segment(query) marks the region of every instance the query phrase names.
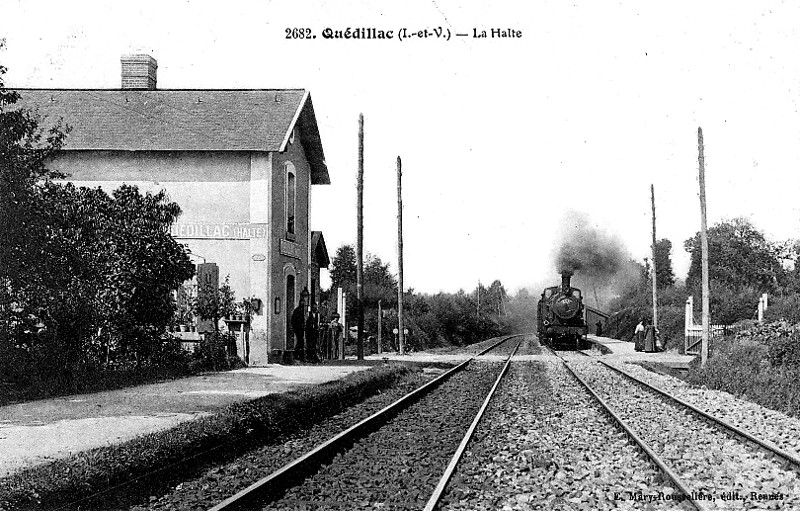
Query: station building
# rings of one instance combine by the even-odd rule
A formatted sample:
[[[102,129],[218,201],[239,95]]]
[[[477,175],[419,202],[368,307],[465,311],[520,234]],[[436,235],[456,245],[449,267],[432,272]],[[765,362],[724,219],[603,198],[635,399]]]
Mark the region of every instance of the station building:
[[[216,263],[220,280],[227,276],[238,301],[246,298],[257,307],[247,326],[245,355],[252,366],[267,363],[283,350],[293,347],[287,321],[304,290],[319,301],[319,271],[329,263],[322,233],[310,231],[309,212],[312,185],[331,184],[309,91],[298,89],[213,90],[157,90],[157,61],[148,55],[123,55],[121,89],[17,89],[21,96],[18,106],[38,111],[46,126],[61,118],[72,128],[63,150],[49,166],[64,173],[77,186],[100,187],[109,192],[124,183],[138,186],[142,192],[166,190],[171,200],[178,203],[183,211],[171,234],[188,248],[197,263]]]

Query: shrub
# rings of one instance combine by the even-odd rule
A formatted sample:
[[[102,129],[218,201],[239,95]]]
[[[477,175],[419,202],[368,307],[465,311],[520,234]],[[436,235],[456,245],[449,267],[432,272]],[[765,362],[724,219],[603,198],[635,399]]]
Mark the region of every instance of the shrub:
[[[700,369],[698,357],[691,363],[687,381],[694,384],[725,391],[739,397],[751,400],[763,406],[800,417],[800,391],[796,383],[800,375],[800,347],[798,343],[798,326],[783,322],[760,324],[752,322],[741,322],[739,332],[731,336],[713,338],[709,348],[710,356],[705,368]]]
[[[272,394],[251,401],[230,405],[213,416],[183,423],[170,429],[138,437],[125,443],[78,453],[68,458],[19,472],[0,480],[0,509],[28,509],[73,507],[78,500],[116,486],[141,478],[137,483],[148,491],[154,486],[166,484],[165,478],[179,479],[182,474],[213,460],[224,459],[244,450],[277,438],[285,431],[305,428],[404,380],[413,372],[408,366],[392,365],[375,367],[348,375],[340,380],[304,388],[283,394]],[[114,507],[110,502],[93,502],[94,507]]]
[[[784,297],[775,297],[770,299],[769,307],[764,314],[764,320],[767,322],[782,321],[786,321],[792,324],[800,323],[800,295],[796,294]]]

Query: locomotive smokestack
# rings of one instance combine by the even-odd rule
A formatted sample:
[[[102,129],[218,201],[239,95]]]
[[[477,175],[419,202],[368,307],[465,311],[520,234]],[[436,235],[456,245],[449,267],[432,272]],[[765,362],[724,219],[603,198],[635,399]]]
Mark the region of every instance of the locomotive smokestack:
[[[574,273],[570,271],[562,271],[561,275],[562,277],[562,282],[561,286],[562,288],[562,292],[566,293],[570,288],[571,286],[571,277]]]

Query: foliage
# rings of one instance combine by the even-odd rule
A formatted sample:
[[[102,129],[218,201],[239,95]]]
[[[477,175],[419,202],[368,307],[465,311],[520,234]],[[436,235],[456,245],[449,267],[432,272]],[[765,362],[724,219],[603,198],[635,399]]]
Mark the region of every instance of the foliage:
[[[342,379],[281,394],[273,394],[250,401],[231,405],[209,417],[183,423],[170,429],[138,437],[125,443],[78,453],[67,458],[19,472],[0,480],[0,509],[74,507],[73,503],[83,498],[99,494],[101,498],[108,497],[100,492],[116,485],[139,479],[147,496],[157,486],[167,483],[165,474],[173,474],[178,480],[187,470],[231,456],[267,442],[283,442],[286,432],[309,427],[338,412],[386,389],[412,380],[416,387],[420,381],[408,366],[393,365],[372,368],[347,375]],[[91,503],[106,508],[115,506],[108,502],[101,501]]]
[[[391,309],[397,305],[397,280],[389,269],[389,264],[384,262],[377,256],[367,253],[365,257],[363,272],[363,302],[365,321],[368,331],[377,332],[377,308],[380,300],[382,308],[391,314]],[[347,317],[354,321],[357,313],[357,269],[355,249],[350,245],[343,245],[337,249],[336,254],[331,263],[331,290],[327,292],[323,291],[321,299],[327,297],[328,301],[336,300],[335,288],[340,287],[347,293]],[[329,303],[328,310],[335,310],[335,303]]]
[[[781,264],[780,257],[780,246],[767,240],[762,232],[756,229],[748,219],[737,218],[732,220],[720,222],[708,229],[709,279],[717,282],[729,289],[735,290],[749,288],[764,292],[775,291],[786,279],[786,273]],[[701,278],[701,255],[700,232],[693,237],[685,241],[684,246],[691,256],[691,262],[686,285],[692,289],[699,287]]]
[[[331,279],[331,289],[342,288],[349,293],[354,293],[357,276],[357,264],[355,250],[352,245],[346,244],[338,248],[334,257],[331,262],[331,265],[329,270]]]
[[[194,369],[207,369],[215,371],[223,369],[230,369],[232,365],[236,364],[237,357],[235,355],[237,338],[235,333],[215,331],[211,332],[205,334],[194,354]]]
[[[521,288],[516,294],[511,296],[506,306],[506,314],[501,321],[510,332],[515,333],[536,332],[536,313],[539,296],[530,292],[525,288]]]
[[[796,294],[786,296],[780,296],[770,297],[767,310],[764,313],[764,321],[769,322],[782,320],[794,324],[800,323],[800,295]]]
[[[764,325],[751,324],[733,336],[715,339],[710,348],[710,356],[705,368],[700,368],[698,359],[692,362],[687,380],[691,383],[728,392],[736,396],[751,400],[764,406],[800,417],[800,391],[796,383],[800,377],[800,347],[798,343],[799,326],[779,322]]]
[[[165,192],[141,194],[136,187],[124,185],[109,195],[101,189],[79,188],[53,181],[64,176],[45,167],[62,146],[67,130],[58,123],[46,133],[33,113],[14,107],[20,94],[4,89],[0,80],[0,256],[0,351],[11,356],[0,361],[0,372],[22,362],[26,369],[15,373],[30,380],[44,374],[70,382],[99,366],[121,366],[133,360],[137,366],[156,363],[162,342],[161,337],[174,312],[171,292],[193,275],[194,269],[182,246],[169,235],[169,227],[181,212],[177,204],[168,201]],[[0,66],[0,79],[6,70]]]
[[[671,258],[672,244],[669,239],[664,238],[657,241],[655,249],[656,275],[657,288],[662,289],[669,288],[675,284],[675,277]]]

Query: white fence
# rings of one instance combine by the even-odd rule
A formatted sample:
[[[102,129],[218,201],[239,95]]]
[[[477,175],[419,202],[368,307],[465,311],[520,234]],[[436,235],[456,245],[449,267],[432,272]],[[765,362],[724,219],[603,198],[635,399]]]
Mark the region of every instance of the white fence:
[[[702,325],[695,324],[693,310],[693,297],[687,297],[685,308],[685,339],[684,352],[688,355],[700,355],[702,340]],[[738,329],[730,325],[711,325],[710,332],[711,339],[733,334]],[[768,307],[768,296],[765,292],[759,299],[758,310],[758,318],[759,322],[763,322],[763,315]]]

